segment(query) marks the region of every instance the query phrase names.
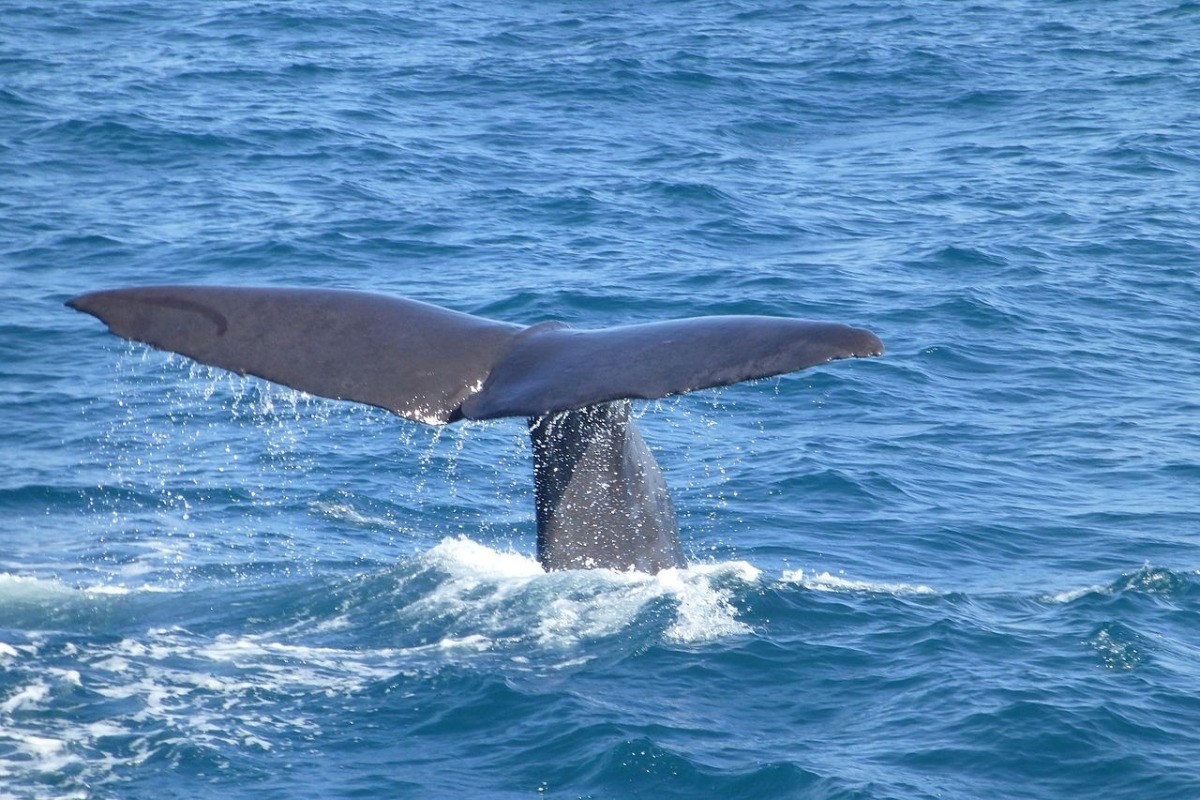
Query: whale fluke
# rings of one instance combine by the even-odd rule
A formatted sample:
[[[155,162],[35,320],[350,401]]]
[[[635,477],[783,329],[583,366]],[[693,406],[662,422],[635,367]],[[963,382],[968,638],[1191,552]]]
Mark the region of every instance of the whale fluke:
[[[382,407],[403,417],[435,425],[459,418],[461,403],[480,388],[494,366],[511,348],[523,326],[488,320],[415,301],[362,292],[316,289],[180,286],[158,286],[101,291],[74,297],[66,305],[98,317],[114,334],[241,374],[249,374],[316,395]]]
[[[96,316],[118,335],[238,373],[253,375],[312,394],[382,407],[400,416],[430,424],[515,416],[529,418],[533,446],[540,560],[548,569],[594,567],[655,571],[684,564],[671,499],[651,453],[628,415],[628,399],[649,399],[796,371],[837,359],[880,355],[883,343],[871,332],[839,324],[756,316],[717,316],[580,331],[556,321],[524,326],[487,319],[407,299],[345,290],[190,286],[152,286],[93,292],[66,301],[68,306]]]
[[[593,330],[576,330],[561,326],[534,328],[519,337],[515,347],[495,366],[481,391],[464,402],[463,415],[476,420],[508,416],[530,416],[575,409],[619,399],[652,399],[796,371],[841,358],[879,355],[883,345],[873,333],[844,325],[755,316],[715,316]]]
[[[840,358],[880,355],[883,344],[870,332],[845,325],[756,316],[716,316],[594,330],[574,330],[558,322],[524,326],[490,320],[407,299],[360,292],[323,289],[161,286],[102,291],[74,297],[66,305],[98,317],[117,335],[188,356],[201,363],[259,377],[316,395],[379,406],[407,418],[429,423],[514,416],[537,416],[619,399],[651,399],[795,371]]]

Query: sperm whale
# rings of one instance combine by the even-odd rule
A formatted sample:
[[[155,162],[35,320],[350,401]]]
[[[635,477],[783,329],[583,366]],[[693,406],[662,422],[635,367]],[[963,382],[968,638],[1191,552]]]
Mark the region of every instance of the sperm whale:
[[[116,335],[244,375],[251,375],[316,395],[381,407],[405,418],[433,425],[508,417],[526,417],[532,442],[538,560],[546,570],[606,568],[649,572],[686,567],[674,506],[660,468],[630,416],[630,400],[650,399],[797,371],[837,359],[881,355],[884,346],[872,332],[840,324],[760,316],[713,316],[589,330],[575,329],[559,321],[527,326],[497,321],[403,298],[348,290],[213,286],[146,286],[93,292],[68,299],[67,306],[97,317]]]

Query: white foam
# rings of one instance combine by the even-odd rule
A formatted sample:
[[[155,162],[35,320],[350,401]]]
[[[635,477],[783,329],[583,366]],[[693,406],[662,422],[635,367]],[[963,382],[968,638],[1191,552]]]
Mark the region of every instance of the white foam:
[[[23,749],[40,758],[40,760],[55,759],[65,750],[65,743],[61,740],[29,735],[22,738]]]
[[[853,580],[831,574],[827,572],[805,574],[804,570],[793,570],[783,572],[781,579],[786,582],[798,584],[807,589],[828,592],[845,592],[899,595],[933,595],[940,594],[934,588],[921,584],[912,584]]]
[[[26,734],[13,734],[5,731],[0,740],[8,739],[34,767],[38,773],[55,773],[60,772],[81,759],[71,752],[66,741],[42,735]]]
[[[73,669],[47,668],[46,673],[58,679],[64,683],[74,686],[82,686],[82,679],[80,673]]]
[[[446,637],[438,642],[438,648],[444,651],[459,650],[473,652],[483,652],[492,648],[493,642],[487,637],[477,633],[463,637]]]
[[[472,575],[487,580],[533,578],[547,574],[534,558],[519,553],[498,551],[476,542],[464,536],[443,539],[443,540],[424,554],[423,558],[432,563],[447,568],[458,576]]]
[[[84,730],[90,739],[98,739],[103,737],[120,736],[126,734],[126,730],[114,722],[103,720],[86,724]]]
[[[19,689],[0,703],[0,754],[8,749],[8,754],[0,757],[0,777],[31,774],[43,774],[60,772],[81,759],[68,748],[71,738],[67,731],[54,730],[38,715],[32,719],[25,718],[23,713],[41,709],[51,697],[51,686],[43,680],[37,680]],[[70,683],[77,683],[80,677],[76,671],[56,669],[48,672]]]
[[[1139,569],[1133,572],[1122,574],[1119,579],[1110,584],[1097,584],[1045,595],[1041,599],[1048,602],[1068,603],[1092,594],[1108,596],[1127,591],[1157,595],[1172,595],[1178,588],[1178,582],[1185,579],[1181,577],[1189,574],[1200,575],[1200,571],[1189,573],[1178,573],[1146,563]]]
[[[102,584],[84,587],[83,586],[82,591],[87,594],[98,595],[107,595],[120,596],[130,594],[133,590],[123,586],[108,584]]]
[[[49,686],[43,682],[39,681],[19,690],[0,704],[0,714],[11,714],[15,711],[33,708],[45,700],[49,695]]]
[[[733,579],[743,583],[755,583],[762,573],[745,562],[728,562],[723,564],[697,565],[687,570],[669,570],[657,576],[670,587],[679,601],[676,620],[666,633],[669,639],[682,643],[695,643],[750,633],[750,628],[736,618],[736,609],[732,603],[732,590],[714,588],[713,581]]]
[[[144,584],[136,589],[109,583],[100,583],[77,586],[70,585],[56,578],[51,578],[0,573],[0,601],[35,604],[59,601],[78,596],[122,596],[137,592],[175,591],[171,589]]]
[[[0,600],[13,602],[38,603],[55,600],[74,594],[75,590],[58,580],[5,573],[0,573]]]
[[[648,605],[666,598],[676,603],[674,619],[664,635],[673,642],[700,642],[749,632],[748,626],[738,620],[731,601],[732,589],[719,586],[732,580],[747,583],[759,580],[759,571],[743,562],[695,566],[685,570],[668,569],[656,574],[602,570],[545,572],[538,562],[527,555],[497,551],[462,537],[444,540],[421,557],[449,574],[436,589],[412,606],[423,615],[460,617],[482,629],[479,634],[497,644],[496,634],[516,628],[526,630],[538,647],[560,650],[576,647],[580,642],[613,635],[629,627]]]
[[[124,658],[114,655],[96,662],[91,665],[92,669],[101,670],[114,673],[127,672],[131,670],[131,665],[129,661]]]
[[[270,751],[272,747],[271,743],[253,734],[243,733],[241,741],[242,745],[248,747],[255,747],[264,751]]]
[[[192,647],[191,651],[194,655],[212,660],[229,662],[246,667],[269,666],[272,673],[280,680],[271,688],[282,689],[292,685],[325,686],[326,679],[315,675],[316,670],[324,669],[352,674],[362,678],[390,677],[396,672],[387,668],[373,668],[363,659],[389,660],[403,651],[390,648],[362,651],[334,648],[298,645],[272,641],[270,636],[254,635],[233,636],[228,634],[222,634],[210,643]]]
[[[1042,596],[1046,602],[1060,603],[1069,603],[1093,593],[1100,594],[1111,594],[1111,588],[1107,586],[1099,584]]]
[[[124,684],[99,690],[108,697],[137,699],[143,708],[129,718],[134,721],[155,720],[186,731],[190,740],[202,744],[260,747],[281,732],[309,732],[319,730],[315,722],[302,714],[280,714],[275,701],[261,699],[319,694],[329,697],[353,695],[375,682],[413,674],[409,668],[410,651],[399,648],[379,649],[320,647],[276,641],[273,634],[249,635],[221,635],[212,640],[199,639],[182,630],[159,631],[152,646],[141,648],[156,657],[135,667],[138,677]],[[196,663],[196,658],[224,664],[216,673]],[[237,708],[236,729],[231,728],[230,708]]]

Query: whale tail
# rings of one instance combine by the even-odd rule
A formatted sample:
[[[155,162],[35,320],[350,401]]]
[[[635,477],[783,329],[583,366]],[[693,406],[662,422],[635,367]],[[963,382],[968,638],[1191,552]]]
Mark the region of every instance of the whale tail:
[[[600,567],[653,571],[683,564],[674,512],[658,466],[627,413],[628,399],[651,399],[796,371],[837,359],[880,355],[884,347],[873,333],[846,325],[757,316],[715,316],[593,330],[575,330],[557,321],[525,326],[491,320],[406,299],[352,291],[291,288],[160,286],[101,291],[73,297],[66,305],[100,318],[114,334],[241,374],[249,374],[316,395],[382,407],[402,417],[431,424],[514,416],[531,418],[540,559],[547,568]]]
[[[716,316],[594,330],[575,330],[561,323],[543,323],[529,327],[491,320],[409,300],[361,292],[317,289],[163,286],[101,291],[74,297],[66,305],[100,318],[114,334],[241,374],[249,374],[316,395],[379,406],[406,418],[433,424],[511,416],[538,416],[621,399],[651,399],[800,370],[836,359],[879,355],[883,345],[873,333],[844,325],[759,316]]]

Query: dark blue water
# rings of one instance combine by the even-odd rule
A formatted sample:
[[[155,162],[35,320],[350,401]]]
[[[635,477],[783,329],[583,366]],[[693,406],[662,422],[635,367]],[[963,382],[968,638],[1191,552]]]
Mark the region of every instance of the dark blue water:
[[[1200,279],[1200,5],[1177,0],[1113,2],[458,2],[453,4],[30,2],[0,2],[0,718],[0,798],[584,797],[1023,798],[1191,798],[1200,796]],[[233,377],[119,341],[60,303],[83,290],[158,282],[338,286],[393,293],[517,323],[560,319],[582,328],[710,314],[768,314],[856,323],[884,338],[887,356],[639,406],[640,425],[672,485],[693,569],[662,574],[542,573],[534,560],[529,444],[519,421],[431,427]]]

